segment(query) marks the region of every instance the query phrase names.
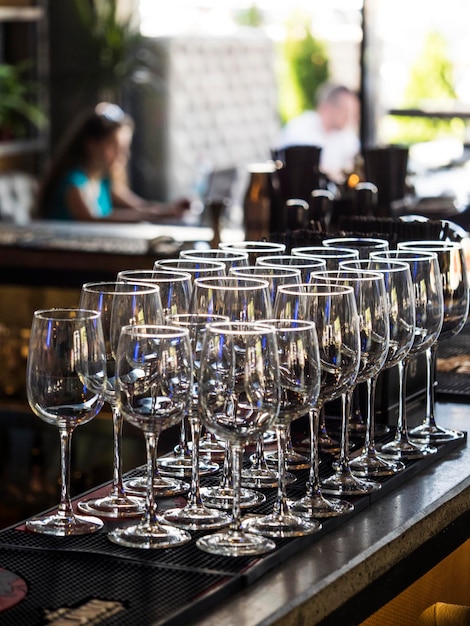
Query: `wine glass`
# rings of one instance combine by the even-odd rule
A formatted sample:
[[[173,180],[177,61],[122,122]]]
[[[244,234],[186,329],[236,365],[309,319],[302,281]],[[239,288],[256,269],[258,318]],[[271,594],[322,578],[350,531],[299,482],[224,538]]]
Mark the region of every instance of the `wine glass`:
[[[269,255],[256,258],[256,265],[267,267],[294,267],[301,271],[301,283],[308,283],[310,279],[310,275],[312,271],[326,269],[326,262],[321,259],[310,259],[292,255]],[[307,455],[294,449],[290,429],[287,432],[287,438],[285,454],[286,468],[295,470],[306,469],[310,468],[310,460]],[[268,462],[272,461],[277,463],[277,453],[273,452],[266,455]],[[327,442],[332,443],[331,437]],[[265,437],[269,435],[269,433],[265,433]]]
[[[192,279],[189,273],[171,269],[144,269],[140,270],[123,270],[117,273],[117,282],[147,283],[159,286],[164,321],[170,314],[188,313],[192,284]],[[156,473],[154,480],[154,492],[157,497],[171,496],[184,493],[189,489],[189,485],[185,482],[176,478],[170,479],[174,473],[160,472],[157,458]],[[177,468],[182,470],[182,475],[191,468],[191,452],[187,440],[184,418],[181,423],[179,442],[175,447],[175,455],[169,458]],[[124,480],[124,487],[129,494],[145,496],[147,488],[147,478],[144,473]],[[217,470],[216,464],[201,464],[200,470],[206,473],[212,473]]]
[[[283,255],[271,255],[261,256],[256,259],[256,265],[268,267],[295,267],[301,271],[301,283],[308,283],[310,279],[310,274],[312,271],[326,269],[326,261],[319,259],[310,259],[299,257],[300,256],[281,254]]]
[[[326,263],[326,270],[337,270],[342,260],[351,260],[359,258],[359,253],[357,249],[342,247],[308,246],[306,247],[295,247],[291,249],[291,254],[302,258],[322,260]],[[320,416],[319,439],[319,444],[322,449],[332,453],[336,452],[339,448],[338,442],[330,436],[327,430],[326,421],[325,410],[323,405]]]
[[[317,334],[315,324],[310,321],[283,319],[267,321],[275,328],[278,348],[281,392],[280,410],[275,422],[277,437],[277,451],[279,483],[276,500],[272,513],[268,515],[251,517],[242,523],[243,529],[271,537],[291,537],[311,534],[321,528],[321,524],[315,520],[291,513],[288,508],[286,494],[286,467],[284,455],[287,434],[290,423],[306,414],[316,403],[320,388],[320,365]]]
[[[224,276],[226,266],[223,261],[218,261],[205,259],[185,258],[172,259],[162,259],[155,261],[153,270],[174,270],[189,273],[193,283],[196,278],[211,276]]]
[[[430,252],[407,250],[391,250],[393,251],[371,253],[371,259],[396,259],[408,263],[410,269],[414,292],[415,310],[415,330],[412,345],[409,352],[398,364],[399,399],[397,428],[394,440],[380,447],[380,454],[389,456],[403,461],[423,458],[437,452],[436,448],[426,443],[418,444],[410,440],[408,430],[406,408],[406,383],[408,368],[411,360],[436,342],[442,328],[444,309],[442,284],[437,257],[436,253]]]
[[[250,322],[272,318],[272,305],[269,281],[259,278],[230,275],[221,279],[216,277],[203,278],[195,280],[190,309],[192,313],[208,313],[212,315],[226,315],[230,321],[246,321]],[[230,467],[231,452],[229,443],[226,452],[223,469],[222,482],[220,486],[212,487],[205,487],[201,490],[204,502],[208,506],[231,508],[233,497]],[[241,491],[241,503],[242,507],[258,505],[265,500],[265,496],[260,492],[245,488]]]
[[[324,247],[338,247],[349,248],[357,250],[359,255],[359,259],[368,259],[371,252],[389,249],[389,244],[387,240],[378,238],[362,237],[337,237],[324,239],[322,243]],[[360,401],[359,384],[355,390],[352,397],[352,405],[351,418],[349,422],[349,429],[360,434],[366,430],[366,424],[363,418],[361,410]]]
[[[257,277],[268,281],[271,299],[273,305],[276,295],[278,286],[282,284],[300,284],[301,280],[301,273],[299,269],[292,267],[276,266],[278,267],[254,265],[255,266],[235,267],[231,268],[228,274],[232,276],[237,276],[249,278],[253,277]]]
[[[255,265],[242,268],[232,268],[228,274],[232,275],[246,277],[256,277],[268,280],[272,304],[273,305],[279,284],[300,284],[300,270],[294,267],[288,267],[280,266],[272,267]],[[263,488],[278,487],[278,474],[269,467],[267,461],[267,457],[264,450],[264,436],[269,436],[270,433],[266,432],[257,441],[255,453],[251,458],[252,462],[250,467],[242,470],[242,484],[248,487]],[[289,475],[289,481],[292,482],[296,479]],[[293,447],[289,440],[289,448]]]
[[[357,249],[337,246],[333,247],[334,246],[305,246],[301,247],[293,247],[290,254],[304,258],[310,258],[323,260],[325,261],[327,270],[333,270],[338,269],[339,262],[345,260],[359,259],[359,253]]]
[[[382,273],[384,279],[388,305],[389,331],[389,346],[383,370],[396,366],[408,353],[413,342],[415,323],[415,308],[413,287],[410,270],[408,264],[397,260],[381,259],[370,259],[357,261],[345,261],[340,264],[340,269],[364,269]],[[395,474],[403,470],[405,466],[402,462],[384,458],[377,451],[375,443],[375,395],[376,385],[379,373],[367,379],[367,401],[366,432],[365,441],[360,455],[350,461],[350,466],[353,473],[366,477],[386,476]]]
[[[269,254],[273,255],[276,254],[283,254],[286,249],[286,244],[263,241],[239,241],[237,242],[223,242],[219,243],[219,248],[223,250],[228,250],[247,253],[248,255],[248,265],[255,265],[257,257]]]
[[[228,274],[229,269],[232,267],[248,266],[248,253],[246,252],[231,250],[223,250],[219,248],[212,248],[203,250],[199,249],[188,249],[180,251],[180,257],[190,259],[200,259],[213,260],[224,263],[226,267],[226,273]]]
[[[129,325],[122,328],[116,355],[116,389],[119,411],[130,424],[143,431],[146,445],[147,461],[147,488],[145,513],[139,523],[116,528],[108,534],[110,541],[127,547],[149,549],[181,545],[190,541],[191,535],[185,530],[159,522],[154,492],[154,478],[159,436],[162,431],[178,423],[188,409],[192,399],[193,380],[192,353],[188,329],[163,325]]]
[[[461,331],[467,319],[469,304],[469,292],[463,247],[460,243],[447,241],[408,241],[397,244],[397,249],[410,249],[433,252],[437,254],[442,281],[444,302],[444,314],[443,325],[437,341],[444,340],[456,335]],[[435,368],[438,343],[436,343],[426,349],[426,413],[422,424],[410,430],[410,436],[420,438],[429,439],[433,442],[439,443],[463,438],[463,432],[441,427],[436,423],[435,414]]]
[[[260,433],[271,425],[277,416],[280,404],[280,388],[279,363],[275,330],[272,326],[242,321],[238,322],[208,324],[201,353],[201,363],[199,379],[199,399],[201,415],[206,427],[231,443],[233,471],[233,521],[229,529],[199,538],[196,543],[197,547],[209,553],[231,556],[241,556],[261,554],[274,549],[275,545],[273,541],[263,536],[246,532],[241,528],[240,485],[244,443],[255,439]]]
[[[316,403],[309,411],[310,435],[310,453],[311,463],[305,495],[301,499],[289,502],[291,511],[307,515],[312,518],[322,518],[338,516],[355,510],[353,504],[338,498],[325,498],[322,493],[319,474],[319,456],[318,435],[321,408],[323,404],[337,398],[354,384],[358,371],[360,354],[359,323],[353,287],[337,284],[303,284],[279,287],[274,310],[276,318],[310,320],[315,323],[318,340],[321,370],[320,392]]]
[[[113,427],[113,478],[110,493],[104,496],[88,498],[79,502],[78,507],[80,511],[105,517],[116,518],[142,515],[144,504],[142,499],[127,494],[123,484],[122,467],[122,433],[123,419],[117,404],[115,382],[115,356],[121,329],[126,324],[158,323],[162,321],[162,311],[158,285],[107,281],[86,283],[82,286],[80,298],[80,307],[93,309],[100,312],[106,350],[107,368],[107,384],[105,390],[105,398],[111,408]]]
[[[188,329],[191,342],[193,361],[193,371],[194,377],[192,402],[189,409],[189,420],[192,437],[192,461],[191,486],[187,504],[182,508],[173,508],[166,511],[163,518],[168,522],[186,530],[195,530],[220,528],[229,524],[231,520],[230,516],[216,509],[204,507],[200,492],[200,465],[199,446],[201,422],[198,412],[198,388],[197,379],[201,361],[201,350],[206,327],[208,323],[229,321],[227,317],[219,315],[201,314],[194,314],[189,313],[170,315],[166,318],[169,325],[181,326]]]
[[[188,312],[192,286],[191,274],[185,272],[172,269],[140,269],[135,270],[122,270],[118,272],[117,277],[118,282],[144,283],[157,284],[160,290],[160,298],[162,306],[162,314],[164,319],[170,314],[183,313]]]
[[[336,495],[358,495],[372,493],[380,488],[380,483],[356,477],[351,471],[349,464],[349,420],[351,416],[353,394],[357,384],[367,382],[370,378],[378,376],[385,362],[389,344],[389,328],[388,305],[383,275],[379,272],[355,269],[311,273],[311,282],[340,284],[351,286],[354,290],[359,321],[360,341],[360,357],[358,374],[352,385],[342,393],[341,445],[339,457],[334,474],[321,482],[324,493]]]
[[[203,277],[214,276],[220,277],[225,275],[225,263],[221,261],[202,259],[189,259],[181,258],[179,259],[167,259],[157,260],[154,264],[154,269],[161,269],[177,271],[182,271],[191,275],[191,291],[195,279]],[[179,477],[184,476],[185,471],[190,473],[192,465],[191,452],[187,436],[187,421],[185,417],[181,422],[180,439],[179,446],[176,447],[174,454],[158,460],[158,465],[162,474]],[[175,310],[173,313],[183,312]],[[210,474],[210,468],[206,468]],[[189,312],[187,308],[185,312]]]
[[[33,412],[43,420],[59,429],[61,454],[61,496],[57,512],[44,516],[31,518],[26,523],[27,530],[58,536],[76,535],[95,532],[103,526],[103,522],[96,517],[76,515],[72,508],[70,497],[70,469],[71,437],[76,426],[87,423],[98,414],[104,404],[104,388],[106,381],[106,363],[104,342],[99,312],[93,310],[75,309],[50,309],[36,311],[33,316],[27,364],[26,388],[28,401]]]
[[[337,237],[333,238],[324,239],[322,243],[327,247],[336,247],[349,248],[357,250],[359,255],[359,259],[368,259],[371,252],[383,250],[385,251],[389,249],[389,243],[387,240],[383,239],[368,237]]]

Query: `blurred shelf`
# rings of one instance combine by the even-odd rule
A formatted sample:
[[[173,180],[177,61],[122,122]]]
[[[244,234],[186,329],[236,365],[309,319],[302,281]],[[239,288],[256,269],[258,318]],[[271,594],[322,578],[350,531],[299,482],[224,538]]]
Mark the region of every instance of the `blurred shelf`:
[[[0,21],[36,21],[40,19],[44,16],[44,10],[42,7],[34,6],[0,6]]]
[[[46,140],[41,138],[34,139],[17,140],[0,142],[0,157],[13,156],[30,153],[39,152],[45,150],[47,146]]]

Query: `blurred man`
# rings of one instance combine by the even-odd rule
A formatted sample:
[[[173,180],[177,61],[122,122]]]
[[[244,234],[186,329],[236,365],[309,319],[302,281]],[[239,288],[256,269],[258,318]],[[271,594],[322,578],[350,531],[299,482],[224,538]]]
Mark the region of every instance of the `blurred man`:
[[[347,173],[352,171],[355,157],[360,152],[360,143],[358,135],[359,105],[359,100],[356,94],[347,87],[340,85],[324,85],[318,90],[317,109],[305,111],[297,117],[289,121],[281,130],[277,148],[283,148],[294,146],[314,145],[322,148],[320,160],[320,169],[333,181],[339,183],[344,182]]]

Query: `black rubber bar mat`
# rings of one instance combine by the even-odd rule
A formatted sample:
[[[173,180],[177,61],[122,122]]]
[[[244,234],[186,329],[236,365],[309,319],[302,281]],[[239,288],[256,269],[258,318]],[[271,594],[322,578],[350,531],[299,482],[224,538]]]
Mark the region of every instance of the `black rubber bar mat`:
[[[258,558],[248,557],[233,558],[207,554],[196,548],[195,541],[202,533],[194,531],[191,543],[176,548],[156,550],[136,550],[119,546],[107,540],[107,531],[118,523],[107,523],[101,533],[83,536],[60,538],[26,532],[19,526],[0,531],[0,591],[2,587],[2,568],[25,582],[27,589],[24,599],[0,613],[0,624],[7,626],[40,626],[67,622],[59,620],[79,616],[81,624],[103,624],[115,626],[127,624],[176,626],[189,623],[203,612],[254,581],[334,528],[348,523],[348,519],[431,465],[466,443],[466,433],[463,439],[439,445],[436,454],[408,463],[404,471],[395,476],[379,479],[383,487],[372,495],[351,499],[356,509],[346,516],[323,520],[321,530],[307,537],[277,540],[275,551]],[[288,496],[295,498],[304,494],[308,471],[296,472],[297,482],[288,487]],[[245,514],[263,514],[271,511],[276,495],[276,489],[265,490],[266,502]],[[323,478],[332,473],[331,455],[322,455],[321,472]],[[182,502],[180,498],[157,501],[161,510]],[[204,485],[216,484],[220,475],[201,478]],[[394,438],[393,429],[380,439],[381,444]],[[138,468],[128,475],[137,475],[142,468]]]

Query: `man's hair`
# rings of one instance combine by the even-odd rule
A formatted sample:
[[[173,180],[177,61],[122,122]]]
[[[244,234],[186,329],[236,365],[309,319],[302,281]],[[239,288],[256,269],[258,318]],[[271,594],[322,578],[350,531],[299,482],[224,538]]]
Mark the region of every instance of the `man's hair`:
[[[321,104],[326,103],[336,104],[339,98],[343,95],[347,95],[358,96],[355,92],[349,88],[343,85],[327,84],[322,85],[318,90],[316,96],[316,102],[317,106]]]

